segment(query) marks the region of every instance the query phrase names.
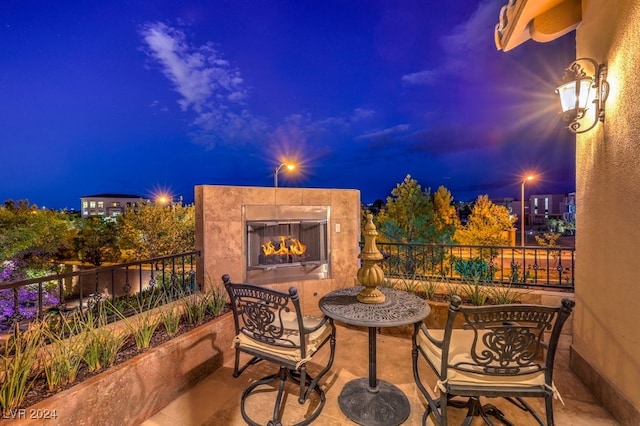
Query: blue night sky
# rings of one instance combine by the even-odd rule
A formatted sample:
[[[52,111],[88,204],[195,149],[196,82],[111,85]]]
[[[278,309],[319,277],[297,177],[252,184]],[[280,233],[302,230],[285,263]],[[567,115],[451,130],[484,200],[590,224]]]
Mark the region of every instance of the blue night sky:
[[[574,32],[551,43],[528,42],[508,53],[497,51],[492,36],[501,8],[508,0],[460,1],[405,0],[392,1],[292,0],[61,1],[2,0],[0,11],[0,201],[26,199],[42,207],[79,209],[81,196],[102,193],[128,193],[150,198],[161,189],[192,203],[195,184],[272,186],[274,170],[284,159],[300,162],[298,173],[280,172],[279,186],[360,189],[363,203],[385,198],[408,173],[432,192],[444,184],[460,202],[480,196],[519,198],[520,182],[526,171],[537,171],[539,180],[527,186],[527,194],[575,191],[575,137],[563,127],[554,88],[574,56]]]

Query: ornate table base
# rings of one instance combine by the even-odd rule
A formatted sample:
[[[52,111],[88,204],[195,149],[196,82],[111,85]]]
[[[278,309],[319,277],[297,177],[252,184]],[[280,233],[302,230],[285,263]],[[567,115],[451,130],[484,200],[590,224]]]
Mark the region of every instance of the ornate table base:
[[[354,325],[368,327],[369,359],[369,377],[352,380],[346,384],[338,398],[339,406],[345,416],[360,425],[373,426],[398,426],[410,416],[410,405],[408,399],[398,387],[377,378],[376,336],[378,327],[390,327],[417,323],[423,320],[430,312],[429,306],[424,300],[413,294],[388,288],[379,289],[386,296],[383,303],[362,303],[357,300],[357,296],[364,287],[359,286],[335,290],[321,298],[319,306],[324,314],[335,320]]]
[[[351,381],[346,384],[338,398],[339,407],[348,418],[361,425],[384,426],[396,426],[401,424],[410,416],[410,405],[408,399],[399,388],[383,380],[377,380],[377,388],[371,389],[367,378],[360,378]]]

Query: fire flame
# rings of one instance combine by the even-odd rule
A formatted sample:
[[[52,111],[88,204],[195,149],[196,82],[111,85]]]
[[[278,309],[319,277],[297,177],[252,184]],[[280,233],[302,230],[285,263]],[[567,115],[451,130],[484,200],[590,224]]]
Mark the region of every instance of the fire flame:
[[[300,256],[304,254],[306,250],[306,245],[301,242],[295,238],[291,237],[280,236],[280,242],[278,248],[270,241],[261,245],[264,256],[285,255],[296,255]],[[286,243],[289,242],[289,245]]]

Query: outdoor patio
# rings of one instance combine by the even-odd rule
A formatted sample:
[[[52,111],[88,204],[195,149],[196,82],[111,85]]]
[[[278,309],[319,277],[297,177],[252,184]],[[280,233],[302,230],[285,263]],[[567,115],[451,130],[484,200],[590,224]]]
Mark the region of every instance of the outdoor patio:
[[[276,371],[277,367],[264,363],[251,367],[235,380],[232,376],[233,366],[232,351],[228,351],[223,367],[204,379],[145,422],[144,426],[244,425],[240,410],[240,400],[242,392],[250,382]],[[324,409],[314,424],[323,425],[345,425],[354,424],[343,415],[338,405],[337,398],[344,385],[354,378],[368,377],[368,343],[366,330],[338,325],[337,331],[336,358],[331,371],[322,382],[328,398]],[[568,343],[558,349],[554,379],[565,405],[559,399],[554,402],[555,422],[559,425],[615,425],[619,424],[595,400],[589,391],[569,369],[569,354]],[[377,341],[378,378],[395,384],[405,393],[411,404],[411,413],[404,425],[420,425],[425,403],[414,383],[411,367],[411,340],[409,335],[390,335],[384,328]],[[265,424],[272,412],[274,392],[270,389],[251,397],[246,405],[251,409],[250,415],[256,419],[264,419]],[[508,419],[517,425],[529,425],[536,424],[532,418],[505,400],[496,399],[489,401],[502,409]],[[293,396],[286,403],[284,425],[302,420],[309,407],[309,402],[301,407]],[[459,424],[466,413],[465,409],[448,408],[452,418],[450,424]],[[435,378],[423,361],[421,373],[427,382],[435,384]],[[328,355],[328,348],[323,348],[313,360],[319,362]],[[531,400],[532,405],[543,414],[544,409],[542,400]],[[313,372],[316,364],[312,362],[309,369]],[[482,424],[481,419],[475,419],[473,424]],[[427,424],[433,424],[430,418]]]

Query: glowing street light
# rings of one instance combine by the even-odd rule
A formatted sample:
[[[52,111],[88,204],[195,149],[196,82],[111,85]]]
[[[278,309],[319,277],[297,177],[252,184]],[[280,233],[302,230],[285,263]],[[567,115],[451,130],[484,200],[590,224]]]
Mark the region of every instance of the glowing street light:
[[[274,187],[278,188],[278,175],[280,171],[285,166],[287,170],[292,171],[296,168],[295,164],[286,162],[281,164],[275,169],[274,176]]]
[[[521,244],[524,248],[525,244],[525,219],[524,215],[525,209],[525,198],[524,200],[525,194],[525,184],[527,181],[531,181],[536,177],[532,175],[527,175],[523,180],[521,186],[521,219],[520,217],[521,225]]]
[[[164,192],[159,194],[155,198],[156,203],[161,206],[169,206],[173,209],[175,209],[176,204],[182,206],[183,201],[183,197],[179,196],[176,201],[173,195]]]
[[[164,205],[168,204],[169,200],[169,198],[165,195],[161,195],[157,198],[157,202],[160,204]]]

